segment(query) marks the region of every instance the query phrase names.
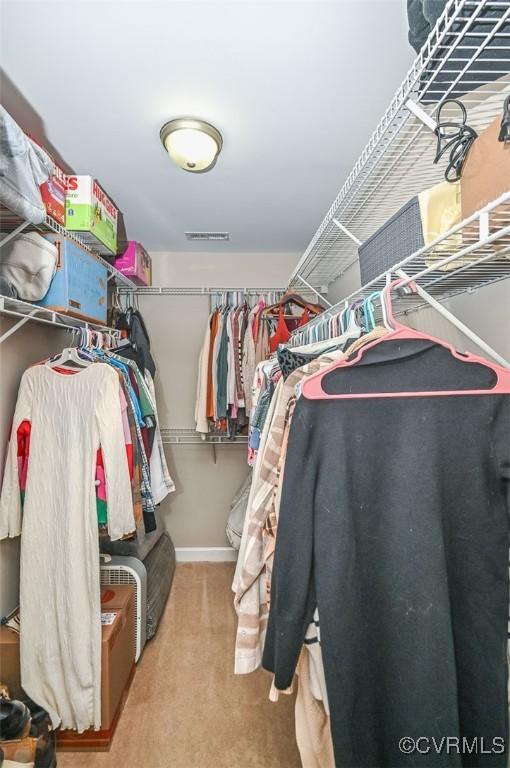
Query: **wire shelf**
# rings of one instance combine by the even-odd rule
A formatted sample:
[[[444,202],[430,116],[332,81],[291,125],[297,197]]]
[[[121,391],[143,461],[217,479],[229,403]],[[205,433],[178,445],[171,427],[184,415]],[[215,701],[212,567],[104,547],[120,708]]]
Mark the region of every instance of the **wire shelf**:
[[[436,136],[406,105],[411,101],[418,105],[432,120],[442,102],[451,97],[461,98],[468,111],[468,124],[479,133],[502,112],[504,98],[510,91],[510,0],[450,0],[431,35],[395,95],[391,103],[300,260],[290,279],[290,286],[298,288],[300,275],[314,285],[330,284],[358,260],[358,244],[367,239],[408,201],[421,191],[443,180],[447,161],[446,157],[435,166]],[[446,105],[442,111],[442,120],[459,113],[454,106]]]
[[[70,316],[45,307],[41,307],[28,302],[0,295],[0,316],[16,318],[19,322],[0,336],[0,344],[27,322],[34,322],[49,325],[59,330],[74,330],[84,328],[102,332],[120,338],[121,333],[119,330]]]
[[[140,296],[147,295],[202,295],[206,296],[211,295],[219,295],[225,293],[232,293],[241,292],[247,295],[254,296],[263,294],[278,293],[284,293],[286,288],[270,287],[259,288],[257,287],[200,287],[178,286],[152,286],[148,287],[134,286],[131,288],[119,287],[118,293],[123,294],[135,293]]]
[[[98,253],[81,239],[79,234],[68,230],[49,216],[46,216],[45,221],[38,225],[34,225],[29,222],[25,222],[9,210],[3,206],[0,206],[0,232],[4,235],[8,235],[14,232],[14,230],[27,231],[37,231],[41,233],[47,233],[49,232],[63,236],[70,240],[87,252],[104,266],[110,275],[109,279],[114,278],[117,285],[122,285],[127,289],[132,290],[136,288],[135,284],[112,265]],[[3,236],[0,240],[0,246],[3,240]]]
[[[165,444],[214,445],[243,445],[247,444],[248,440],[247,436],[239,435],[232,437],[222,433],[210,433],[206,435],[199,434],[195,429],[183,428],[161,428],[162,443]]]
[[[347,305],[368,297],[374,292],[382,290],[389,280],[400,272],[405,273],[409,279],[404,281],[403,286],[413,281],[435,299],[443,301],[465,292],[474,290],[510,277],[510,191],[450,230],[444,235],[400,262],[389,270],[354,292],[299,330],[306,330],[325,317],[336,315]],[[395,315],[416,311],[427,304],[418,294],[401,291],[393,299]]]

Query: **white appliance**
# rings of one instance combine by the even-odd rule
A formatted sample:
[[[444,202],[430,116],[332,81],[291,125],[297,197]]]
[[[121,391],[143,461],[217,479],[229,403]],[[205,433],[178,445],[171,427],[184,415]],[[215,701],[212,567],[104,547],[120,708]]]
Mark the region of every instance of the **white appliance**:
[[[147,603],[147,574],[146,569],[142,561],[134,557],[124,556],[114,556],[101,554],[100,575],[100,582],[102,586],[134,585],[135,594],[135,661],[138,662],[146,641]]]

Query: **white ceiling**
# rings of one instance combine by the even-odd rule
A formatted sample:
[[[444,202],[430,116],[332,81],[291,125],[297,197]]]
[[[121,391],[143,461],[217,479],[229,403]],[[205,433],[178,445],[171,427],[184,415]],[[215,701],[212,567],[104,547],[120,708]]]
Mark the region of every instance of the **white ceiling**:
[[[6,78],[25,97],[42,123],[23,126],[43,134],[77,172],[94,174],[123,211],[129,237],[143,242],[148,249],[167,251],[298,252],[303,251],[413,60],[408,42],[405,0],[260,1],[156,2],[149,0],[34,2],[3,0],[1,7],[1,62]],[[224,149],[214,170],[205,175],[191,175],[173,166],[160,145],[158,131],[163,122],[180,115],[200,116],[216,125],[224,136]],[[187,243],[183,233],[189,230],[229,230],[230,243]],[[8,87],[3,88],[3,103],[20,120],[35,122]]]

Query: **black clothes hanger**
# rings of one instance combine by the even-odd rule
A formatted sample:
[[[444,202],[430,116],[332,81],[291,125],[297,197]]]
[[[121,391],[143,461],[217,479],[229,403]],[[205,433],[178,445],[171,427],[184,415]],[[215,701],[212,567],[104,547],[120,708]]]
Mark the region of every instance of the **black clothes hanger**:
[[[478,135],[475,130],[466,124],[467,112],[462,102],[456,99],[447,99],[440,106],[437,112],[437,123],[435,131],[437,139],[437,149],[434,164],[438,163],[445,153],[449,151],[449,161],[445,173],[446,182],[454,183],[460,180],[463,166],[472,145]],[[457,122],[453,120],[441,121],[441,112],[446,104],[453,104],[459,107],[462,117],[462,122]]]

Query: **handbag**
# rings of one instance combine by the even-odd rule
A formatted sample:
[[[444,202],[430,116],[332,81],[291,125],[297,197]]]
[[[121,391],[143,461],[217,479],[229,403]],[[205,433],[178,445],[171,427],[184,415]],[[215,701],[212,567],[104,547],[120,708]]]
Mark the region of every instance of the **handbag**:
[[[467,218],[498,198],[504,193],[510,191],[510,143],[498,141],[501,124],[501,117],[497,117],[478,137],[474,142],[464,164],[461,180],[461,197],[462,219]]]
[[[0,248],[0,277],[7,281],[14,289],[20,299],[31,302],[40,300],[46,295],[57,269],[58,261],[58,247],[34,231],[19,235]]]

